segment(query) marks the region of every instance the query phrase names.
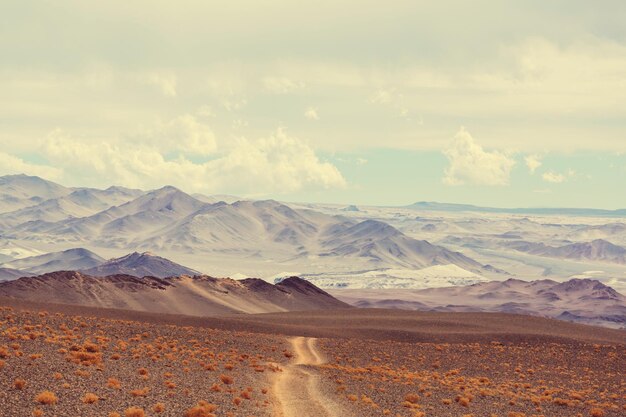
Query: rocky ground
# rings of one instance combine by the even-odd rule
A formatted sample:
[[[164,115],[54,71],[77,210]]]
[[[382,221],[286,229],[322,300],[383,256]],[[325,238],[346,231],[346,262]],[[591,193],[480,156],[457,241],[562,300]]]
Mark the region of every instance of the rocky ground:
[[[210,319],[6,301],[0,303],[0,417],[56,416],[80,417],[155,417],[159,416],[198,417],[224,416],[341,417],[395,416],[408,417],[452,416],[487,416],[512,417],[551,416],[615,417],[626,415],[626,332],[564,323],[552,320],[500,314],[424,313],[377,310],[347,310],[240,316]]]
[[[626,346],[617,344],[555,343],[534,342],[528,343],[500,343],[497,339],[490,343],[414,343],[327,339],[319,341],[321,349],[328,355],[329,362],[320,369],[326,379],[334,384],[334,394],[357,409],[360,416],[500,416],[504,417],[545,416],[626,416]]]
[[[287,346],[283,338],[247,333],[107,319],[69,316],[57,313],[18,311],[3,307],[0,316],[0,416],[95,416],[178,416],[201,417],[216,413],[221,416],[271,416],[270,374],[277,370],[268,364],[287,360],[283,352]]]

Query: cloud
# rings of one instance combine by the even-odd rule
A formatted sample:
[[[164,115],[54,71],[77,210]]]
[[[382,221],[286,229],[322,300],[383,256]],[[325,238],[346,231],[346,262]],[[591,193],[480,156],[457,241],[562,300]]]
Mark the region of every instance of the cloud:
[[[265,90],[271,93],[276,94],[287,94],[303,88],[306,86],[303,82],[294,81],[289,78],[285,77],[267,77],[262,80]]]
[[[460,185],[469,184],[495,186],[508,185],[511,171],[516,162],[511,157],[504,153],[497,151],[488,152],[475,142],[471,135],[462,127],[454,138],[452,145],[447,149],[443,151],[449,162],[449,166],[446,168],[443,179],[444,184],[451,185]]]
[[[543,173],[542,177],[544,181],[552,183],[561,183],[565,181],[566,180],[566,176],[562,174],[553,172],[554,171],[548,171],[544,173]]]
[[[307,119],[312,120],[319,120],[319,116],[316,109],[312,107],[310,107],[305,111],[304,115]]]
[[[190,155],[191,154],[203,156],[207,156],[214,152],[217,148],[215,135],[208,125],[200,122],[192,115],[183,115],[166,122],[159,121],[153,128],[145,129],[132,139],[136,142],[152,146],[164,153],[176,152]]]
[[[536,155],[529,155],[525,157],[525,162],[531,174],[534,174],[537,168],[539,168],[542,164],[541,160],[541,156],[534,154]]]
[[[142,82],[158,87],[162,94],[168,97],[175,97],[177,94],[176,86],[177,88],[177,80],[176,76],[172,74],[156,73],[149,73],[151,74],[146,74],[141,77]]]
[[[73,138],[57,130],[48,137],[42,151],[44,156],[62,171],[65,178],[81,179],[81,185],[106,186],[113,184],[142,188],[154,188],[170,184],[192,192],[219,193],[235,193],[261,195],[271,193],[284,193],[313,188],[340,188],[346,185],[345,179],[334,165],[321,161],[312,148],[300,139],[290,136],[281,128],[269,136],[258,140],[240,139],[231,147],[220,151],[211,159],[201,162],[196,162],[182,155],[169,159],[155,147],[145,143],[117,143],[106,141],[89,141]]]
[[[397,92],[397,89],[393,88],[389,89],[379,89],[370,97],[369,102],[375,104],[386,106],[392,109],[396,112],[396,116],[406,119],[410,118],[409,117],[409,110],[404,103],[406,102],[403,95]]]
[[[61,178],[63,172],[59,169],[54,167],[29,163],[18,157],[2,152],[0,152],[0,175],[17,174],[23,174],[34,175],[54,180]]]

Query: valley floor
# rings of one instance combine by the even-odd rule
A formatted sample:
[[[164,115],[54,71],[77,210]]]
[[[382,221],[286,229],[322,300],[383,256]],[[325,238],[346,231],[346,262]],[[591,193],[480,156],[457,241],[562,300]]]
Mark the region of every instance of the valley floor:
[[[626,410],[626,332],[536,318],[502,314],[426,313],[379,310],[350,310],[201,318],[87,308],[0,299],[0,416],[173,416],[188,417],[211,416],[331,416],[504,416],[622,416]]]

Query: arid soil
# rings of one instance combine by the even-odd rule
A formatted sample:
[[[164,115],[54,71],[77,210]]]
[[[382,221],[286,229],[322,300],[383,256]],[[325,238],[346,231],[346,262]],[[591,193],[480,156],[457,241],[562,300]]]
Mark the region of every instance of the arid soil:
[[[221,416],[273,416],[271,400],[271,375],[279,369],[269,364],[287,361],[284,351],[289,347],[284,338],[265,335],[197,328],[65,315],[57,313],[19,311],[3,308],[0,313],[0,415],[4,417],[49,416],[126,416],[130,417],[153,416],[182,416],[199,417],[212,415],[213,411]]]
[[[233,416],[331,417],[372,416],[500,416],[504,417],[559,416],[622,416],[626,411],[626,332],[507,314],[428,313],[359,309],[203,318],[0,300],[0,361],[0,416],[118,416],[178,416],[182,417]]]

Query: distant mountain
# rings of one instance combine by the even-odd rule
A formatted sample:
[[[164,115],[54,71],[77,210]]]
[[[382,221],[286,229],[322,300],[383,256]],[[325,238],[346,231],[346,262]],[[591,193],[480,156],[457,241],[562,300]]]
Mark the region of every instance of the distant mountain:
[[[348,308],[346,304],[335,299],[330,295],[307,282],[295,277],[290,278],[277,285],[273,285],[258,279],[249,279],[238,281],[226,278],[220,279],[204,276],[184,276],[167,279],[152,277],[140,278],[128,275],[115,275],[97,278],[79,272],[65,271],[0,283],[0,295],[31,300],[80,305],[199,316],[210,316],[239,313],[257,313],[336,308]]]
[[[75,218],[86,217],[116,205],[125,203],[141,195],[142,191],[126,189],[119,187],[112,187],[106,190],[99,190],[86,188],[78,189],[64,196],[46,200],[38,204],[7,213],[0,214],[0,224],[6,227],[13,227],[28,222],[39,222],[52,223]]]
[[[485,266],[457,252],[450,251],[440,246],[433,245],[426,241],[411,238],[386,223],[374,220],[367,220],[354,225],[345,225],[334,229],[322,243],[324,251],[320,256],[351,256],[366,257],[385,264],[394,264],[405,267],[414,268],[423,268],[428,266],[453,264],[469,271],[479,271],[484,270]]]
[[[33,241],[64,245],[115,248],[123,250],[179,252],[220,256],[251,260],[281,262],[301,262],[320,258],[324,263],[343,264],[344,259],[350,258],[354,269],[406,268],[415,269],[438,265],[453,264],[472,272],[484,271],[498,272],[463,255],[425,241],[413,239],[386,223],[372,220],[363,222],[341,215],[333,215],[303,208],[294,208],[274,200],[207,203],[170,186],[147,192],[114,187],[105,190],[83,189],[63,189],[57,192],[63,194],[22,209],[0,215],[0,228],[3,238],[21,242]],[[177,268],[127,270],[115,267],[101,270],[83,267],[96,275],[104,275],[121,273],[153,275],[191,273]]]
[[[430,202],[417,202],[404,207],[411,209],[422,211],[462,212],[506,213],[511,214],[559,215],[582,216],[619,217],[626,217],[626,209],[611,210],[580,208],[497,208],[476,206],[474,205]]]
[[[21,271],[15,269],[7,268],[0,266],[0,281],[4,281],[13,280],[22,277],[26,277],[33,276],[33,274],[27,272]]]
[[[198,271],[188,268],[161,257],[152,254],[147,252],[143,253],[134,252],[128,255],[118,258],[111,259],[96,266],[89,268],[81,268],[85,274],[99,277],[111,275],[131,275],[140,277],[149,276],[161,278],[184,275],[201,275]]]
[[[55,271],[70,270],[78,270],[92,268],[102,264],[105,260],[96,254],[86,249],[80,248],[72,249],[19,259],[0,265],[3,267],[13,268],[36,274],[41,274]]]
[[[212,204],[223,202],[230,204],[238,201],[245,200],[245,199],[237,196],[220,194],[207,195],[196,193],[191,196],[205,203]]]
[[[404,290],[370,291],[351,290],[332,293],[337,297],[358,307],[377,307],[443,311],[476,311],[499,312],[544,316],[583,323],[619,328],[626,328],[626,297],[599,281],[590,279],[572,279],[561,283],[551,280],[525,281],[514,279],[503,281],[494,281],[466,286],[449,287],[418,290]]]
[[[626,249],[620,246],[615,245],[605,240],[598,239],[591,242],[583,242],[573,243],[557,247],[546,245],[542,243],[537,243],[521,241],[508,242],[505,246],[518,251],[540,256],[550,257],[562,259],[597,261],[622,264],[626,264]]]
[[[9,175],[0,177],[0,213],[17,210],[26,207],[32,206],[52,198],[57,198],[69,194],[72,190],[62,186],[35,176],[22,175]]]

